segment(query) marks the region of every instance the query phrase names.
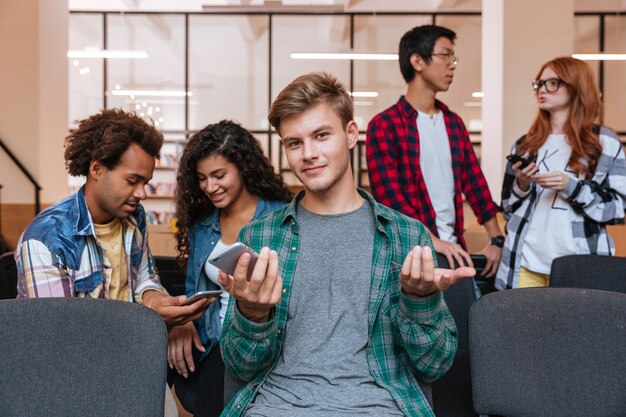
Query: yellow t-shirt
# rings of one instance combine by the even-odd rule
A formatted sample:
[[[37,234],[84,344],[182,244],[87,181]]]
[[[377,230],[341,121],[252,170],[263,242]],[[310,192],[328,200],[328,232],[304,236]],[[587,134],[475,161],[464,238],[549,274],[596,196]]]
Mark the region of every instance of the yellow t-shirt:
[[[128,272],[126,256],[124,245],[123,232],[121,221],[118,218],[109,223],[104,225],[94,224],[95,232],[98,239],[107,256],[111,267],[104,271],[106,277],[105,286],[105,298],[123,301],[128,301]]]

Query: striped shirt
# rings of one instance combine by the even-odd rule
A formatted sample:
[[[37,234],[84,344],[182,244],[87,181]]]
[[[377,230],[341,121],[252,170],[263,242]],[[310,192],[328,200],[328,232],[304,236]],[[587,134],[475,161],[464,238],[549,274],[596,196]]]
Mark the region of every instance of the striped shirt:
[[[558,194],[572,206],[571,232],[577,250],[576,254],[614,255],[614,244],[606,229],[606,225],[623,223],[626,209],[626,161],[624,151],[616,133],[608,128],[602,126],[599,130],[599,138],[602,150],[592,177],[589,181],[581,174],[577,180],[571,178],[565,188]],[[497,289],[517,288],[521,263],[521,254],[529,224],[529,220],[533,214],[538,194],[538,185],[533,182],[527,191],[521,190],[517,185],[511,163],[507,162],[502,191],[502,210],[507,221],[506,228],[507,233],[500,264],[496,277],[495,285]],[[511,153],[516,153],[523,137],[511,148]]]
[[[87,208],[83,187],[78,192],[51,206],[39,214],[31,223],[21,236],[15,251],[18,275],[18,298],[61,297],[109,298],[110,272],[111,264],[97,239],[91,217]],[[123,239],[126,258],[129,291],[127,301],[141,303],[141,293],[150,289],[166,292],[161,285],[148,245],[145,215],[142,205],[138,205],[136,209],[129,218],[122,220]]]
[[[389,392],[405,416],[435,416],[417,383],[416,377],[428,384],[443,375],[451,366],[457,347],[457,329],[440,291],[424,298],[409,298],[401,292],[399,273],[405,257],[415,245],[432,245],[430,236],[422,224],[378,203],[366,191],[358,191],[373,207],[375,222],[374,248],[372,256],[365,256],[372,261],[371,290],[369,296],[367,361],[374,380]],[[278,361],[283,343],[293,276],[297,265],[300,240],[296,208],[304,193],[300,192],[290,204],[261,219],[244,226],[239,235],[241,241],[258,251],[265,245],[277,251],[279,256],[279,273],[283,278],[283,298],[272,311],[268,323],[255,323],[241,316],[232,297],[225,320],[220,344],[225,365],[234,376],[249,383],[232,398],[222,415],[231,417],[244,415],[248,404],[253,400],[258,389]]]

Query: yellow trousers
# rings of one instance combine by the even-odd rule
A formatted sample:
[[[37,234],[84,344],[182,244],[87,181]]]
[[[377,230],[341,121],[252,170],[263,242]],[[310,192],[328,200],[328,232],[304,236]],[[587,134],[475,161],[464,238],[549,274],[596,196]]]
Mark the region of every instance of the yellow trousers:
[[[518,288],[541,287],[546,287],[549,285],[549,281],[550,277],[549,274],[544,274],[531,271],[521,266],[520,270],[518,282]]]

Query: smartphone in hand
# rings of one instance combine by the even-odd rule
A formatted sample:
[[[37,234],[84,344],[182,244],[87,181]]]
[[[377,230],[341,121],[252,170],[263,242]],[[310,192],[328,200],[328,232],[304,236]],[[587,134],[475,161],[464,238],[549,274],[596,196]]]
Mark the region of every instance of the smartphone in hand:
[[[520,165],[519,169],[523,169],[527,167],[531,162],[531,161],[519,155],[515,154],[511,154],[506,156],[507,159],[512,165],[518,162],[522,162],[521,167]]]
[[[240,242],[236,242],[218,253],[209,257],[208,262],[216,267],[232,276],[234,273],[238,260],[243,253],[248,253],[252,256],[248,267],[247,275],[247,279],[250,280],[253,270],[258,258],[258,254],[252,249]]]
[[[223,291],[224,290],[219,289],[218,290],[202,291],[200,291],[192,295],[191,297],[187,298],[183,304],[184,305],[186,306],[192,304],[197,301],[203,298],[207,298],[216,297],[220,295]]]

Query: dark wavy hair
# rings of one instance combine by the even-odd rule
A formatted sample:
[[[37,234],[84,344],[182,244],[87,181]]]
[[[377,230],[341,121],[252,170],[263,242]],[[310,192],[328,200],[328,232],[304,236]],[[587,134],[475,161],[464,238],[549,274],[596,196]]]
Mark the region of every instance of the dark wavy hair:
[[[281,177],[274,172],[273,168],[263,152],[258,142],[251,133],[240,125],[230,120],[224,120],[217,123],[208,125],[190,138],[181,155],[177,177],[176,200],[177,230],[176,234],[179,265],[184,268],[190,251],[188,235],[189,230],[197,220],[211,213],[215,208],[211,201],[200,188],[197,172],[197,165],[199,161],[211,155],[221,155],[230,162],[237,166],[246,187],[251,193],[267,200],[282,201],[287,202],[291,200],[292,194],[283,182]]]
[[[121,157],[132,144],[137,144],[148,154],[158,159],[163,140],[162,134],[134,113],[127,113],[120,109],[105,109],[98,113],[78,122],[78,128],[69,134],[65,139],[65,149],[64,154],[66,167],[71,175],[80,176],[87,176],[90,164],[94,160],[100,162],[109,169],[113,169],[119,162]]]

